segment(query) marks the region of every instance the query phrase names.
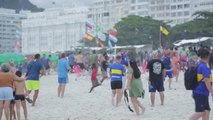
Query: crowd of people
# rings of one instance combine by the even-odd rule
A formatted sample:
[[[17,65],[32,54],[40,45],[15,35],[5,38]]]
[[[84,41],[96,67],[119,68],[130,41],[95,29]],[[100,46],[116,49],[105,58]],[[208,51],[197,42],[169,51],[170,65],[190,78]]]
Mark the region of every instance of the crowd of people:
[[[213,52],[207,47],[202,47],[198,50],[192,47],[187,48],[183,47],[179,49],[175,48],[169,49],[150,51],[139,51],[137,53],[133,50],[120,51],[113,56],[108,55],[105,51],[103,54],[96,54],[95,50],[90,54],[88,53],[84,54],[80,51],[76,54],[72,53],[66,54],[63,53],[59,55],[59,59],[57,63],[58,87],[58,97],[64,98],[66,84],[69,83],[69,79],[68,75],[75,73],[77,77],[75,79],[76,81],[84,76],[89,76],[92,84],[91,89],[87,91],[90,93],[97,87],[102,85],[105,80],[110,79],[110,85],[112,93],[112,105],[118,107],[120,104],[123,96],[126,91],[128,92],[136,115],[141,115],[145,112],[145,108],[138,98],[143,98],[145,91],[143,84],[141,75],[147,72],[149,73],[149,87],[151,106],[155,107],[155,94],[157,90],[160,95],[161,105],[164,106],[164,93],[165,89],[164,82],[168,77],[168,86],[169,90],[173,89],[172,83],[174,78],[177,83],[179,80],[179,72],[182,71],[184,72],[192,66],[197,65],[197,80],[199,83],[193,91],[193,96],[195,103],[195,113],[190,118],[190,120],[197,120],[202,117],[205,120],[209,120],[210,108],[208,99],[209,94],[213,94],[211,69],[213,66]],[[20,106],[23,106],[25,120],[28,120],[27,109],[25,100],[34,106],[36,105],[36,101],[39,95],[40,83],[40,77],[44,75],[50,75],[54,65],[56,65],[50,61],[51,56],[40,56],[40,54],[35,54],[33,59],[32,59],[22,66],[14,64],[12,60],[7,64],[2,64],[0,74],[0,120],[4,111],[6,120],[11,120],[16,119],[20,120]],[[102,79],[97,78],[99,71],[101,71]],[[31,98],[31,92],[34,92],[33,96]],[[16,111],[15,113],[14,106],[16,106]]]

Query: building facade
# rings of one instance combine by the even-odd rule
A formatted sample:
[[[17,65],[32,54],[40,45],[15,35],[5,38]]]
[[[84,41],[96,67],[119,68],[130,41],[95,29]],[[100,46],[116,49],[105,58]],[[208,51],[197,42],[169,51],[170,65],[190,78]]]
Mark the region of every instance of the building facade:
[[[31,13],[27,15],[27,19],[23,20],[22,23],[22,37],[23,41],[22,44],[22,48],[23,54],[29,54],[38,53],[44,51],[49,51],[53,52],[60,51],[65,51],[70,50],[74,47],[78,47],[82,45],[79,41],[83,38],[85,31],[85,20],[87,19],[88,9],[87,7],[74,7],[72,8],[57,8],[47,9],[46,11],[38,13]]]
[[[21,33],[22,35],[21,28],[21,20],[24,19],[24,15],[18,14],[15,13],[15,10],[6,9],[0,8],[0,53],[7,52],[15,52],[20,53],[21,51]]]
[[[107,32],[108,29],[113,27],[115,24],[121,20],[121,18],[128,16],[130,13],[130,4],[129,0],[95,0],[92,5],[89,10],[90,10],[89,12],[88,19],[96,25],[99,25],[101,28],[103,32]]]

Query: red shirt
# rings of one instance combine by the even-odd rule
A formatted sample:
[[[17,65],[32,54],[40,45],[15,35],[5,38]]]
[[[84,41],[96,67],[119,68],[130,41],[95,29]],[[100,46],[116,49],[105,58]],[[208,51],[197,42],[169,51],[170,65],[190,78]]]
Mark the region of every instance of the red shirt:
[[[97,73],[97,69],[93,69],[92,72],[91,80],[94,80],[92,81],[96,80]]]

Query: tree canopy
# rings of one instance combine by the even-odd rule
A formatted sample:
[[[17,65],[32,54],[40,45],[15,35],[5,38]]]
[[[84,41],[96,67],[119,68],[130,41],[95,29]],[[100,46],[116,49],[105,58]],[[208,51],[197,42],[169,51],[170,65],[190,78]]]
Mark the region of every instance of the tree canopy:
[[[194,15],[195,19],[191,21],[178,25],[174,26],[171,30],[171,34],[169,35],[169,39],[174,42],[174,41],[184,39],[192,39],[200,37],[213,37],[213,12],[196,12]]]
[[[155,48],[156,47],[159,46],[159,33],[160,25],[162,25],[167,26],[161,21],[155,20],[150,17],[142,17],[134,15],[131,15],[127,17],[122,19],[122,21],[118,22],[115,26],[118,32],[117,39],[118,37],[118,45],[130,45],[149,44],[153,44]]]

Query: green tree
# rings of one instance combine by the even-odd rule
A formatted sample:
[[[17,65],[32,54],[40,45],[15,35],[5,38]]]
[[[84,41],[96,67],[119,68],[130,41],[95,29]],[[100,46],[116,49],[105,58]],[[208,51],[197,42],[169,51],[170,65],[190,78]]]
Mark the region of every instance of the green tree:
[[[174,42],[174,41],[184,39],[192,39],[202,37],[213,37],[213,12],[196,12],[194,15],[195,19],[191,21],[178,25],[174,26],[171,31],[171,33],[169,37],[170,40]]]
[[[115,26],[116,30],[117,28],[118,33],[117,35],[118,41],[117,45],[131,45],[148,44],[153,44],[155,48],[159,46],[159,39],[160,25],[166,26],[166,24],[161,21],[155,20],[150,17],[142,17],[134,15],[130,15],[127,17],[122,19],[122,21],[118,22]]]

